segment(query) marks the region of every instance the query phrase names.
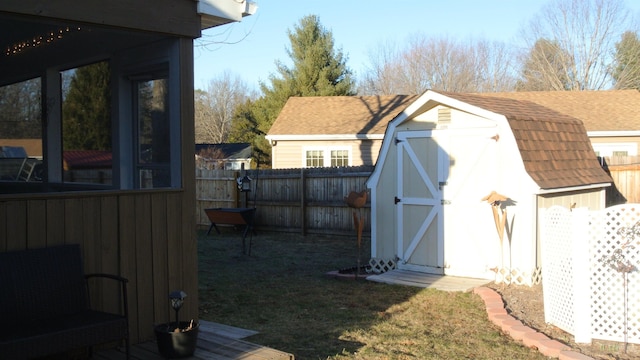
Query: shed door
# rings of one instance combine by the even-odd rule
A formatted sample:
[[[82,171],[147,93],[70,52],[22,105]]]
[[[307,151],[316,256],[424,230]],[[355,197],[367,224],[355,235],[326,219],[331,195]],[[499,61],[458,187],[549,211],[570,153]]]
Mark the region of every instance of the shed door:
[[[444,253],[443,238],[443,215],[442,198],[440,186],[445,181],[447,172],[443,166],[447,164],[445,151],[439,146],[436,136],[439,132],[434,130],[431,131],[406,131],[397,133],[397,194],[396,198],[397,214],[397,252],[399,259],[398,268],[439,274],[443,274]]]

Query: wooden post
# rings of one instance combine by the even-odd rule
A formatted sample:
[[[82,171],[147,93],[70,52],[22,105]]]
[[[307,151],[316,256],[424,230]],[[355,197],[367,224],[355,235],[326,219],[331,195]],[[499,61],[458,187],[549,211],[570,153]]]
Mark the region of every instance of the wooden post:
[[[301,191],[300,214],[300,221],[301,233],[303,236],[306,235],[306,217],[305,200],[306,188],[305,173],[305,169],[301,167],[301,172],[300,179],[301,183],[300,186]]]
[[[234,196],[233,203],[235,208],[239,208],[240,206],[240,200],[239,191],[236,180],[240,175],[241,174],[237,171],[236,171],[232,180],[235,191],[233,191],[233,198]]]

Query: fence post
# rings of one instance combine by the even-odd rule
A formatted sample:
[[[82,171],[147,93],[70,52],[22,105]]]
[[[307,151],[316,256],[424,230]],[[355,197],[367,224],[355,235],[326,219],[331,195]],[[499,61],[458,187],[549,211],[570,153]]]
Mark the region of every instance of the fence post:
[[[300,187],[301,191],[300,214],[300,221],[301,233],[303,236],[306,235],[306,215],[305,206],[306,198],[305,200],[306,191],[305,168],[301,168],[300,180],[301,182]]]
[[[589,213],[587,208],[577,208],[572,211],[572,236],[571,242],[573,270],[573,309],[574,337],[576,343],[583,343],[590,344],[592,340],[591,331],[591,307],[589,259],[589,239],[588,235],[589,219]]]

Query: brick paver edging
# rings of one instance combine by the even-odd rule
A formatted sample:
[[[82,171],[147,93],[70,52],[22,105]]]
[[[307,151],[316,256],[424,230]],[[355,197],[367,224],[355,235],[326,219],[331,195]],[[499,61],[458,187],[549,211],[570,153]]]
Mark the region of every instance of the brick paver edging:
[[[507,313],[501,296],[493,289],[486,287],[476,287],[473,292],[482,298],[485,303],[487,314],[490,321],[500,328],[506,334],[510,336],[514,339],[522,342],[525,346],[536,349],[544,355],[562,360],[594,360],[593,358],[572,350],[569,346],[548,337],[544,334],[533,329],[525,325],[520,321]]]

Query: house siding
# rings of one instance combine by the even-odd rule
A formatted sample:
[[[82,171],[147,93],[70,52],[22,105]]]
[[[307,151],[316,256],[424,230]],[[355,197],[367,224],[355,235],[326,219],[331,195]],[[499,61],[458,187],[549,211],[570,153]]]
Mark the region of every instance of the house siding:
[[[640,154],[640,137],[636,136],[613,136],[599,137],[591,136],[589,139],[595,151],[600,153],[600,155],[609,156],[607,153],[613,150],[617,151],[622,150],[629,151],[628,155],[632,156]]]
[[[305,167],[305,150],[311,148],[323,149],[338,148],[344,148],[350,150],[351,162],[351,166],[374,165],[381,147],[382,139],[375,139],[373,140],[332,140],[297,141],[279,140],[276,145],[272,147],[272,168],[276,169],[295,168]]]

